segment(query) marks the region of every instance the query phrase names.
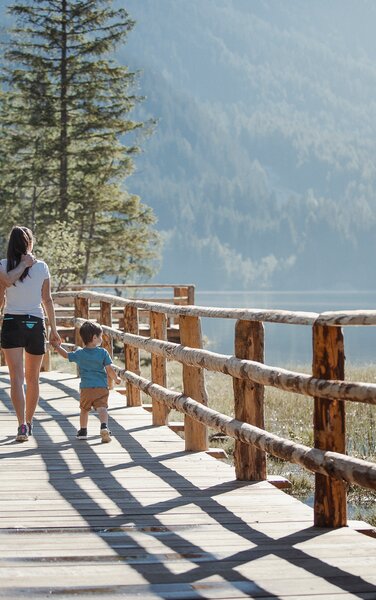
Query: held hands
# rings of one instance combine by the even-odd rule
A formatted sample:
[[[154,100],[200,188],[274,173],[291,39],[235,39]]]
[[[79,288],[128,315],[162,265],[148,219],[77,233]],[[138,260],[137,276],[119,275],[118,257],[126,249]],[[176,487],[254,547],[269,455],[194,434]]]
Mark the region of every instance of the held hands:
[[[51,345],[55,348],[61,345],[61,341],[62,342],[59,334],[51,329],[51,331],[49,337],[49,341]]]

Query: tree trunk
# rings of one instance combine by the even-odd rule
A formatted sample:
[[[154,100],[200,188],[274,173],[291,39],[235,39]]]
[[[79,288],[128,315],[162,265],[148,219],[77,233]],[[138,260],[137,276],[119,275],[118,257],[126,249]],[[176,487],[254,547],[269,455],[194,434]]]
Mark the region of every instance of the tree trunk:
[[[93,237],[95,229],[96,213],[93,211],[91,215],[91,219],[89,233],[89,237],[86,244],[85,253],[85,261],[83,274],[82,279],[82,283],[86,283],[87,281],[89,270],[91,255],[91,248],[93,241]]]
[[[63,218],[68,205],[68,122],[67,99],[68,84],[67,81],[67,0],[62,0],[61,5],[61,50],[60,73],[60,139],[59,143],[60,165],[59,183],[60,205],[60,217]]]
[[[36,191],[36,187],[34,184],[33,189],[32,195],[31,216],[31,220],[30,227],[32,231],[35,231],[36,227],[36,210],[37,200],[38,196]]]

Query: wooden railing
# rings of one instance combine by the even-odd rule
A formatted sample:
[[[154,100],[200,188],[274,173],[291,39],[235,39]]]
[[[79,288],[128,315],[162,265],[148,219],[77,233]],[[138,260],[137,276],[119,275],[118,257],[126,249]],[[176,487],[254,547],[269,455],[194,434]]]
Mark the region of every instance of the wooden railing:
[[[106,295],[110,289],[116,292],[116,297],[120,298],[123,292],[131,294],[132,299],[143,300],[147,302],[153,302],[173,304],[182,306],[187,305],[193,305],[195,302],[195,286],[190,284],[127,284],[98,283],[94,284],[78,284],[69,286],[71,290],[79,291],[81,290],[94,291],[104,288]],[[174,342],[180,343],[180,331],[179,326],[178,317],[176,314],[174,318],[168,317],[166,322],[167,332],[167,339]],[[124,313],[123,306],[117,302],[112,302],[112,308],[111,312],[114,323],[118,328],[124,329]],[[139,311],[138,315],[139,329],[139,333],[145,336],[150,336],[150,324],[148,311]],[[73,313],[73,307],[67,305],[69,298],[65,299],[61,298],[61,302],[64,306],[60,306],[56,309],[57,315],[68,316]],[[74,330],[62,332],[69,342],[73,342],[74,338]],[[97,310],[92,309],[91,314],[92,318],[99,319],[99,306]]]
[[[105,283],[93,283],[91,284],[71,284],[69,287],[70,290],[111,290],[115,291],[117,296],[122,296],[124,292],[135,299],[150,301],[157,300],[164,303],[171,303],[181,305],[193,305],[195,302],[195,286],[192,284],[127,284]]]
[[[208,448],[207,426],[235,438],[234,454],[236,477],[241,480],[264,480],[266,476],[266,453],[302,466],[315,474],[314,524],[323,527],[338,527],[347,525],[347,483],[354,483],[367,489],[376,489],[376,464],[345,455],[345,401],[376,404],[376,384],[344,381],[344,346],[342,326],[361,325],[376,325],[376,311],[354,311],[317,314],[313,313],[276,310],[236,309],[190,306],[181,306],[127,299],[89,291],[54,293],[55,302],[70,299],[74,304],[74,317],[59,317],[59,325],[78,328],[84,319],[89,318],[91,309],[96,310],[104,331],[105,345],[111,353],[114,339],[124,344],[125,369],[118,369],[127,386],[127,401],[129,406],[141,405],[140,391],[152,397],[153,425],[164,425],[168,423],[169,409],[174,408],[184,413],[185,448],[191,451],[202,451]],[[264,430],[264,385],[314,397],[314,448],[295,443]],[[264,364],[264,322],[292,324],[312,327],[313,333],[313,376]],[[202,349],[201,317],[235,319],[235,356],[228,356]],[[234,394],[234,418],[219,413],[208,407],[203,370],[220,372],[232,377]],[[183,368],[183,394],[167,389],[167,360],[179,361]],[[181,345],[166,341],[166,322],[169,317],[179,317]],[[151,380],[147,380],[140,375],[140,350],[151,353]],[[140,336],[138,330],[138,315],[141,310],[149,313],[151,338]],[[122,330],[111,326],[111,305],[123,306],[124,316]]]

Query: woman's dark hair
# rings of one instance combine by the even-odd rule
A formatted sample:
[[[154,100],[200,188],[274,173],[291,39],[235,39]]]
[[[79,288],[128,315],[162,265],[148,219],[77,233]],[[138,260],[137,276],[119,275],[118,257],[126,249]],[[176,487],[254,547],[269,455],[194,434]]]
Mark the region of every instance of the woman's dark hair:
[[[23,254],[27,253],[33,241],[33,235],[31,230],[26,227],[18,226],[14,226],[11,231],[8,243],[7,254],[7,270],[8,272],[18,266],[21,260]],[[19,278],[22,282],[29,273],[29,267],[27,267]]]

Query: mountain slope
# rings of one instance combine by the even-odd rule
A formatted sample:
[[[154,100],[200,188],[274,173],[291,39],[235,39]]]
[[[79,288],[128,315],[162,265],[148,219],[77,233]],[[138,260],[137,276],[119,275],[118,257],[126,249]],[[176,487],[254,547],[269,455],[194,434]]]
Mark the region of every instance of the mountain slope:
[[[204,287],[222,288],[273,287],[371,287],[372,257],[374,252],[375,188],[376,45],[372,29],[376,8],[371,1],[334,0],[329,4],[323,1],[291,0],[287,3],[266,0],[255,3],[244,0],[142,0],[128,0],[127,8],[137,24],[121,57],[129,64],[142,69],[141,90],[147,97],[140,115],[152,115],[160,121],[154,135],[146,144],[145,151],[130,185],[154,208],[166,240],[163,265],[157,279],[193,281]]]
[[[118,0],[137,22],[126,46],[119,50],[117,58],[132,69],[141,69],[139,92],[147,97],[134,117],[158,119],[154,135],[141,142],[145,152],[136,160],[137,172],[126,182],[130,191],[141,194],[143,201],[153,207],[165,241],[161,268],[154,280],[194,282],[202,288],[239,289],[270,287],[284,289],[337,288],[373,288],[373,257],[376,252],[374,230],[376,223],[376,39],[373,25],[376,19],[376,4],[371,0],[288,0],[188,0]],[[0,3],[0,13],[3,18],[6,2]]]

